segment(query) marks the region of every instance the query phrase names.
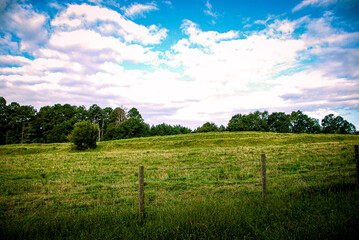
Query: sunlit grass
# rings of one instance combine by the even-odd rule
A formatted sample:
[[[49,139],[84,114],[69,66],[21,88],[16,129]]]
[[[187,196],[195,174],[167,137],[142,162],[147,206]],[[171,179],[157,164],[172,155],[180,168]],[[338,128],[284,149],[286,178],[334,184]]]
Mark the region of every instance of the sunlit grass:
[[[38,217],[56,226],[50,218],[59,218],[62,229],[66,221],[70,221],[75,226],[79,226],[78,221],[87,216],[93,216],[87,223],[77,230],[77,236],[88,236],[88,226],[99,217],[104,225],[108,220],[111,224],[120,221],[136,229],[138,225],[138,166],[145,166],[145,209],[147,217],[146,227],[141,230],[144,236],[150,236],[151,228],[170,233],[178,226],[184,227],[186,221],[199,221],[197,214],[206,216],[208,209],[230,226],[238,223],[233,216],[223,216],[217,211],[234,211],[242,221],[246,214],[253,214],[257,207],[252,207],[251,202],[261,201],[261,189],[260,154],[267,154],[267,171],[268,201],[278,201],[273,207],[287,206],[281,199],[285,199],[294,206],[301,205],[290,196],[315,189],[330,189],[334,186],[354,186],[356,179],[354,156],[354,145],[359,143],[359,137],[354,135],[332,135],[286,134],[247,132],[233,133],[225,132],[130,139],[105,142],[99,142],[97,149],[86,151],[74,151],[69,144],[32,144],[0,146],[0,183],[1,227],[11,235],[18,230],[24,234],[29,233],[29,228],[19,226],[30,219],[29,225],[37,225],[34,221]],[[253,220],[239,232],[252,238],[266,238],[260,234],[267,231],[262,225],[266,219],[259,218],[259,223]],[[122,233],[115,231],[119,235],[141,237],[127,228]],[[307,201],[318,201],[321,197],[305,194]],[[324,192],[332,197],[328,201],[336,201],[341,198],[335,194]],[[156,233],[152,238],[158,238],[169,236],[164,233]],[[358,200],[348,197],[345,201],[358,204]],[[254,208],[240,214],[243,206]],[[196,226],[209,234],[216,234],[201,227]],[[279,212],[277,217],[279,222],[286,220],[278,216],[284,212]],[[194,229],[188,228],[184,234],[189,234]],[[207,235],[192,237],[185,238],[206,238]],[[289,236],[290,232],[278,227]],[[308,206],[314,206],[316,202],[309,202]],[[343,213],[338,210],[338,220]],[[114,215],[115,220],[105,217]],[[210,221],[202,223],[210,226]],[[273,210],[267,209],[266,215]],[[349,196],[357,193],[345,193]],[[11,225],[16,221],[20,225]],[[76,216],[72,221],[70,216]],[[291,211],[298,210],[290,207]],[[217,222],[219,227],[223,223]],[[348,207],[342,211],[347,212]]]

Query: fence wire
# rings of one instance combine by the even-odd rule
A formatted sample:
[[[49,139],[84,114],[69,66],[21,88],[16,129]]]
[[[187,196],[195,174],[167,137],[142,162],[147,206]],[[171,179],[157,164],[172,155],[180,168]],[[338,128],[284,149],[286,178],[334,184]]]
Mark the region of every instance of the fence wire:
[[[134,168],[116,172],[97,175],[82,175],[78,174],[61,178],[56,178],[43,174],[36,180],[31,179],[23,180],[12,180],[0,183],[0,201],[1,213],[7,215],[30,214],[36,212],[57,212],[85,210],[96,208],[122,208],[138,206],[138,169]],[[144,175],[145,206],[156,206],[183,200],[188,200],[221,194],[234,194],[239,192],[252,193],[260,193],[262,187],[260,158],[256,159],[242,160],[236,164],[232,162],[223,162],[218,166],[200,166],[153,168],[145,168]],[[337,158],[303,156],[286,158],[272,158],[267,155],[266,167],[268,193],[278,194],[308,187],[345,182],[355,181],[356,173],[355,162],[349,157],[345,158],[341,157]]]

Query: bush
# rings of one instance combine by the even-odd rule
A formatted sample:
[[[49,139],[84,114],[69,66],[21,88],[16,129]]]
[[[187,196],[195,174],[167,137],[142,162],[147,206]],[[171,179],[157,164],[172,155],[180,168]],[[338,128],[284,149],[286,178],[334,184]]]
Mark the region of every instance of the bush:
[[[96,148],[96,142],[98,131],[98,127],[97,125],[93,125],[90,121],[86,120],[88,121],[84,121],[76,123],[72,132],[72,134],[70,138],[72,143],[74,144],[76,149],[81,150],[88,149],[92,149]]]

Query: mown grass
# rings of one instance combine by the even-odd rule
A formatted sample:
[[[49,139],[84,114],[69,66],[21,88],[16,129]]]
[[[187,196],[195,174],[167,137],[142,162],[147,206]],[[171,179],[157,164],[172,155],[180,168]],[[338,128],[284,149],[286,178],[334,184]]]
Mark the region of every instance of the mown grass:
[[[355,229],[358,224],[359,202],[354,159],[354,145],[359,143],[359,136],[347,135],[335,135],[283,134],[250,132],[230,133],[226,132],[143,138],[103,142],[99,143],[97,149],[80,152],[72,150],[69,144],[36,144],[0,146],[0,223],[2,239],[60,239],[65,238],[78,239],[244,239],[357,239]],[[139,165],[145,166],[145,199],[146,220],[141,223],[138,213],[137,186]],[[260,156],[263,152],[267,157],[268,196],[263,204],[261,196]]]

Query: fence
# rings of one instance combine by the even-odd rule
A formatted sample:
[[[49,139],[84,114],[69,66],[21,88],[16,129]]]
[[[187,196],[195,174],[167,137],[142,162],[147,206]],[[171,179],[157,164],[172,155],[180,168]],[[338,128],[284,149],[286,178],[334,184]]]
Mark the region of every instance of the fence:
[[[359,182],[358,174],[359,168],[358,146],[355,146],[355,153],[356,167],[352,156],[329,159],[324,155],[320,157],[316,156],[296,156],[289,158],[272,158],[263,154],[256,159],[234,163],[230,162],[223,162],[217,166],[195,166],[184,168],[169,167],[165,168],[152,168],[140,166],[138,170],[130,168],[114,172],[101,174],[89,173],[85,175],[79,174],[66,177],[40,175],[38,180],[13,180],[1,183],[0,188],[1,195],[0,199],[1,213],[6,216],[42,213],[49,214],[55,214],[71,211],[97,211],[98,208],[113,209],[139,208],[140,216],[144,217],[146,207],[163,205],[172,202],[226,193],[235,195],[239,192],[251,194],[262,194],[263,199],[272,194],[279,194],[313,186],[346,182]]]

